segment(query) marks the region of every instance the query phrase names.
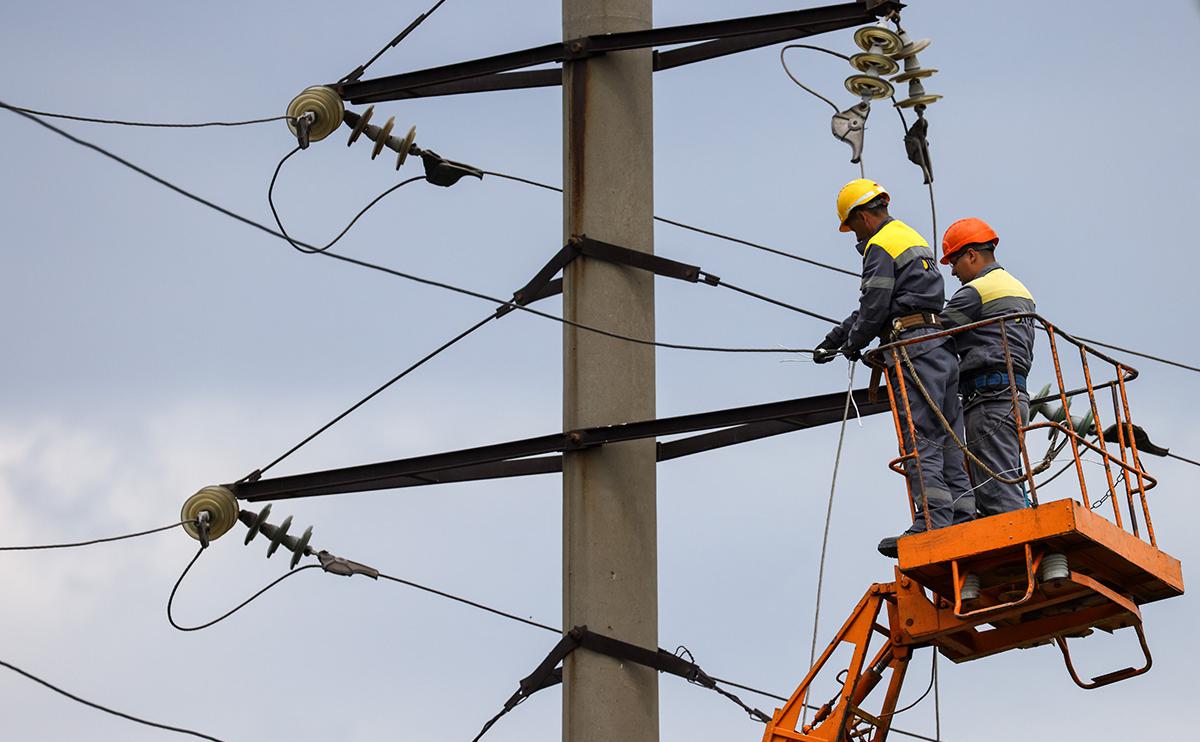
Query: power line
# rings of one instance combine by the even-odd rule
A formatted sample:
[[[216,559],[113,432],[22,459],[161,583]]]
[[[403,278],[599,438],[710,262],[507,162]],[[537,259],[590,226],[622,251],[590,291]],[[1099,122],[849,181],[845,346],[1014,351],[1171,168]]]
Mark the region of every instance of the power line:
[[[462,597],[391,575],[380,573],[380,578],[401,584],[434,594],[508,619],[561,635],[563,630],[509,613]]]
[[[67,691],[4,660],[0,660],[0,665],[70,699],[79,703],[115,716],[143,725],[187,735],[215,742],[224,742],[218,738],[189,729],[167,725],[151,721],[122,712],[82,698]]]
[[[1173,453],[1166,453],[1168,457],[1176,459],[1192,465],[1200,467],[1200,461],[1196,461]]]
[[[400,43],[439,8],[446,0],[438,0],[431,8],[417,17],[403,30],[366,62],[342,78],[339,83],[351,82],[359,79],[364,72],[369,67],[386,52]]]
[[[309,564],[285,573],[268,584],[232,609],[217,618],[196,626],[183,626],[177,623],[173,617],[173,601],[181,584],[206,547],[202,545],[186,566],[175,583],[170,593],[166,608],[167,617],[171,626],[180,631],[189,632],[202,630],[210,627],[228,618],[284,580],[306,570],[321,567],[316,564]]]
[[[836,325],[841,324],[838,320],[767,296],[756,292],[751,291],[729,283],[721,279],[718,285],[771,304],[785,308],[798,313]]]
[[[196,522],[193,520],[186,520],[144,531],[116,536],[100,538],[86,541],[69,543],[17,546],[0,546],[0,551],[26,551],[81,547],[102,543],[112,542],[139,537],[173,529],[186,524]]]
[[[726,241],[750,247],[835,272],[856,277],[862,277],[860,273],[818,261],[765,245],[655,215],[654,220]],[[1079,340],[1110,349],[1116,350],[1199,373],[1200,368],[1158,356],[1077,336]],[[483,170],[484,174],[525,184],[546,190],[561,193],[562,188],[530,179],[496,171]],[[928,183],[935,239],[937,230],[936,203],[934,199],[932,183]],[[833,51],[807,45],[791,45],[798,47],[815,49],[842,57],[845,57]],[[898,109],[902,123],[904,123],[903,113]]]
[[[749,247],[832,271],[855,277],[862,277],[859,273],[779,249],[733,236],[717,232],[668,218],[655,215],[654,220],[663,223],[737,244]],[[559,193],[563,192],[562,188],[530,179],[496,171],[483,170],[483,175],[489,175],[508,180]]]
[[[843,414],[839,429],[839,434],[831,476],[831,481],[824,526],[814,603],[814,621],[811,642],[809,672],[815,664],[824,573],[833,507],[835,498],[837,479],[843,447],[845,430],[853,400],[853,387],[856,362],[850,361],[848,365],[848,383]],[[802,726],[807,718],[807,707],[803,711]]]
[[[1200,373],[1200,367],[1190,365],[1180,362],[1118,346],[1105,343],[1095,340],[1086,338],[1079,336],[1075,336],[1078,340],[1102,347],[1126,353],[1180,368],[1194,372]]]
[[[423,591],[436,596],[471,607],[484,612],[561,636],[563,630],[465,597],[394,575],[377,572],[378,578]],[[234,608],[215,619],[200,625],[189,627],[181,626],[174,620],[172,611],[173,601],[182,582],[205,549],[201,547],[188,563],[173,587],[167,605],[168,619],[172,626],[181,631],[197,631],[210,627],[231,616],[284,580],[305,570],[319,568],[318,564],[308,564],[283,574],[252,595]],[[733,681],[711,676],[715,682],[744,690],[781,701],[788,701],[786,697]],[[898,729],[891,729],[895,733],[930,742],[936,742],[928,737]]]
[[[192,123],[148,122],[99,118],[44,111],[4,104],[0,104],[11,110],[22,113],[81,122],[134,127],[159,128],[193,128],[216,127],[236,127],[285,120],[295,120],[292,116],[286,115],[238,121],[219,121]]]
[[[298,152],[302,151],[300,147],[296,147],[286,154],[280,161],[275,169],[268,188],[268,204],[282,237],[294,248],[303,253],[308,254],[325,252],[344,237],[359,219],[370,209],[391,193],[413,182],[425,180],[425,176],[415,176],[402,181],[386,189],[364,206],[336,236],[323,247],[315,248],[293,240],[284,227],[274,202],[273,193],[280,172],[285,162]]]
[[[444,282],[426,278],[326,250],[322,251],[309,243],[293,240],[292,241],[322,256],[384,273],[417,283],[442,289],[505,306],[586,331],[628,342],[670,349],[722,353],[782,353],[786,354],[813,353],[811,348],[758,348],[711,346],[664,342],[631,337],[540,311],[514,302]],[[278,238],[288,240],[282,233],[187,190],[93,143],[86,141],[33,116],[19,111],[0,100],[0,106],[15,112],[75,143],[99,153],[181,195],[216,211],[228,217]]]
[[[366,211],[387,195],[414,180],[404,181],[383,192],[359,212],[335,239],[323,248],[301,242],[184,189],[99,146],[70,134],[36,117],[40,115],[134,126],[192,127],[243,125],[290,118],[286,116],[237,122],[211,122],[196,124],[157,124],[86,118],[43,112],[11,105],[0,100],[0,106],[21,115],[79,145],[93,150],[146,177],[184,196],[236,220],[284,240],[304,252],[316,252],[364,267],[389,273],[399,277],[490,301],[508,302],[474,292],[327,252],[329,246],[341,238]],[[706,352],[757,353],[795,353],[812,352],[808,349],[753,348],[730,348],[646,341],[612,333],[515,304],[517,309],[593,332],[628,341],[672,349]],[[862,274],[775,248],[663,217],[655,216],[656,221],[746,246],[843,274],[857,277]],[[1081,341],[1199,373],[1200,367],[1079,336]],[[496,171],[481,171],[485,174],[560,193],[561,188],[533,180]],[[834,52],[817,47],[813,48],[840,56]]]
[[[496,314],[492,313],[466,330],[455,336],[397,374],[367,395],[349,407],[265,466],[254,472],[251,476],[256,478],[266,472],[379,394],[430,360],[482,327],[490,321],[496,318]]]

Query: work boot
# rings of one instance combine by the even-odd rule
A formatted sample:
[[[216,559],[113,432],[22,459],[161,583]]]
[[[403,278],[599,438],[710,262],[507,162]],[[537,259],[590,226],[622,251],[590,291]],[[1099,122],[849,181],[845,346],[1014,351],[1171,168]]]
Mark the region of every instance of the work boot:
[[[923,533],[924,529],[910,528],[898,536],[886,537],[879,542],[877,549],[882,555],[893,559],[898,558],[898,539],[918,533]]]

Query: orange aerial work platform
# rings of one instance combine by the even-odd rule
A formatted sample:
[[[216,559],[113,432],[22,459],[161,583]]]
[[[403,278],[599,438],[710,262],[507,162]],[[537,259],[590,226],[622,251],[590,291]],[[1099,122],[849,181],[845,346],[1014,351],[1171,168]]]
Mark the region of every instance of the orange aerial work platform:
[[[888,466],[903,475],[905,466],[920,466],[904,373],[894,373],[903,364],[910,372],[908,378],[933,406],[908,358],[907,346],[999,322],[1010,379],[1014,376],[1005,327],[1007,323],[1031,323],[1047,334],[1057,391],[1044,390],[1032,401],[1030,418],[1041,413],[1047,420],[1022,419],[1013,387],[1014,426],[1024,464],[1022,475],[1007,481],[1022,483],[1030,497],[1031,507],[901,538],[898,543],[899,562],[891,582],[873,584],[783,707],[776,710],[763,736],[764,742],[866,740],[881,742],[887,738],[912,651],[929,646],[956,663],[974,660],[1013,649],[1056,643],[1074,682],[1087,690],[1144,674],[1153,664],[1139,607],[1184,593],[1181,563],[1157,547],[1146,494],[1157,482],[1143,469],[1137,443],[1146,436],[1131,420],[1126,385],[1138,372],[1061,332],[1036,313],[1011,315],[882,346],[868,355],[868,361],[886,373],[900,455]],[[1132,628],[1144,657],[1143,663],[1082,680],[1073,666],[1068,639]],[[818,705],[809,702],[814,681],[841,647],[850,648],[849,665],[839,674],[837,695]],[[1075,469],[1077,487],[1070,498],[1039,503],[1038,490],[1069,468]],[[1080,385],[1070,390],[1058,345],[1061,339],[1078,348]],[[1031,465],[1028,432],[1049,430],[1048,452],[1037,465]],[[1084,463],[1103,469],[1104,496],[1091,503]],[[1068,447],[1072,457],[1064,469],[1039,483],[1036,479]],[[1088,358],[1108,364],[1115,372],[1112,378],[1094,384]],[[1112,424],[1105,429],[1097,392],[1110,391]],[[1068,408],[1075,397],[1087,399],[1087,415],[1073,419]],[[868,698],[887,679],[882,698],[868,710]],[[1112,520],[1097,512],[1111,500]],[[927,507],[923,492],[908,499]],[[1062,405],[1052,413],[1046,403],[1057,399]],[[955,438],[969,457],[969,445]]]

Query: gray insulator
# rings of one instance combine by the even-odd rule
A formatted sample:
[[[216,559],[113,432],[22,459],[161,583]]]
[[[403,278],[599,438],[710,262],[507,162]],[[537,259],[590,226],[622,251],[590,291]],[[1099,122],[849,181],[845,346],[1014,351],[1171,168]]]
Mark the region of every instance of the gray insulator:
[[[1047,582],[1066,579],[1070,574],[1068,562],[1066,555],[1061,553],[1051,553],[1045,555],[1042,560],[1040,570],[1040,577],[1043,582]]]
[[[980,595],[980,580],[977,574],[971,573],[965,577],[963,586],[961,592],[961,600],[964,602],[978,599]]]

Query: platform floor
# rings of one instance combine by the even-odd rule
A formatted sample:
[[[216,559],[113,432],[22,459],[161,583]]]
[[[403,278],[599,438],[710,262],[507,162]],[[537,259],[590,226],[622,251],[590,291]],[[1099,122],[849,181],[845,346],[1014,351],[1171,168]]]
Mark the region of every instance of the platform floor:
[[[970,564],[986,585],[1006,581],[1025,585],[1023,545],[1030,542],[1037,551],[1066,553],[1071,571],[1088,576],[1140,605],[1180,595],[1184,592],[1181,564],[1178,560],[1073,500],[1056,500],[1033,508],[1007,513],[900,539],[898,545],[900,571],[952,602],[953,596],[951,561],[958,559],[961,565]]]

